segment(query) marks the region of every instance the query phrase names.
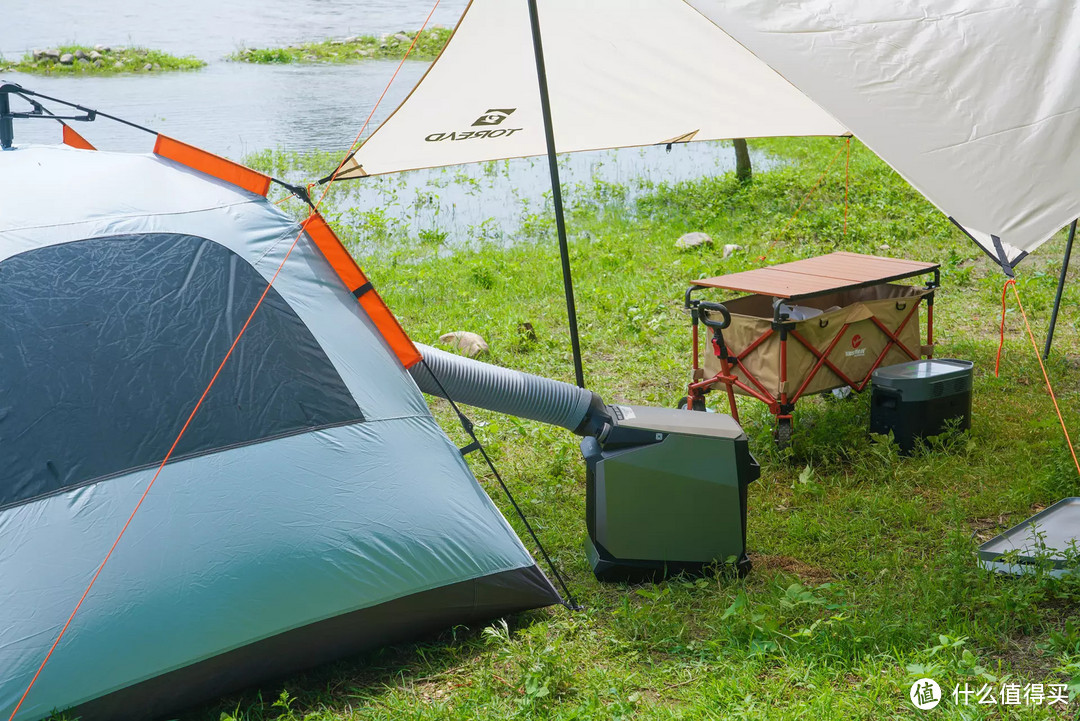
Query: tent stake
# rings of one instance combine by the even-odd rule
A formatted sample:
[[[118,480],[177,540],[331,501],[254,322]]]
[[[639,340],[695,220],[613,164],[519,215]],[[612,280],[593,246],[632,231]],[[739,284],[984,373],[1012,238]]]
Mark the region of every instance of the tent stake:
[[[566,234],[560,183],[547,83],[536,0],[529,0],[529,8],[533,43],[546,141],[547,154],[550,172],[554,208],[558,237],[566,302],[576,381],[578,387],[585,388],[570,261]]]
[[[1069,232],[1068,236],[1054,304],[1050,321],[1042,359],[1047,360],[1050,352],[1057,318],[1064,287],[1078,221],[1074,219],[1069,227]]]

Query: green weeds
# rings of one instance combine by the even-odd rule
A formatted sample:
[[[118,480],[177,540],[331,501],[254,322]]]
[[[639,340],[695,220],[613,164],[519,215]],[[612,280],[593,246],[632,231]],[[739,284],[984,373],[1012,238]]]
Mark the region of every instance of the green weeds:
[[[379,36],[367,35],[305,43],[281,48],[243,48],[228,56],[229,60],[241,62],[269,64],[317,62],[353,62],[369,59],[401,59],[417,34],[402,32]],[[418,60],[431,60],[436,57],[448,41],[452,31],[446,28],[434,27],[421,32],[408,58]]]
[[[103,75],[126,73],[160,72],[198,69],[206,65],[204,61],[191,56],[178,57],[162,51],[137,47],[128,48],[101,46],[64,45],[54,49],[38,50],[25,54],[20,61],[5,65],[0,57],[0,69],[34,74]]]

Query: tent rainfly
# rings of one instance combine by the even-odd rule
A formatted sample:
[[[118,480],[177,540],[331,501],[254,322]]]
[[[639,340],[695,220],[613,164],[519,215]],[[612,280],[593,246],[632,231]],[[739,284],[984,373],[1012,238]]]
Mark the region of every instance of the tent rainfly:
[[[321,217],[298,225],[265,198],[270,178],[159,135],[155,154],[136,155],[34,145],[0,153],[0,458],[0,718],[33,721],[65,708],[85,721],[153,718],[246,684],[424,632],[559,602],[559,597],[434,419],[405,367],[420,360],[415,348]],[[266,296],[173,454],[169,447],[262,293]],[[160,476],[127,527],[124,521],[160,466]],[[68,627],[63,626],[92,578],[97,580]],[[94,576],[122,527],[127,532],[98,576]],[[66,128],[67,143],[88,145]]]

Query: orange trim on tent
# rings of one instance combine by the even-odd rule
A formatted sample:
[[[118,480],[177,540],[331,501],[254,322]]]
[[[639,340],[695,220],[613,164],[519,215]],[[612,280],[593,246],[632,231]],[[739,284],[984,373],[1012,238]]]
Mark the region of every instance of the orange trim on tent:
[[[72,128],[61,121],[62,129],[62,143],[70,147],[86,150],[96,150],[95,147]]]
[[[303,222],[303,227],[347,287],[356,297],[361,306],[369,316],[404,367],[409,368],[422,360],[422,356],[393,314],[373,288],[363,272],[321,215],[315,211]]]
[[[154,153],[262,196],[267,195],[271,181],[270,177],[235,162],[163,135],[158,134],[154,149]]]

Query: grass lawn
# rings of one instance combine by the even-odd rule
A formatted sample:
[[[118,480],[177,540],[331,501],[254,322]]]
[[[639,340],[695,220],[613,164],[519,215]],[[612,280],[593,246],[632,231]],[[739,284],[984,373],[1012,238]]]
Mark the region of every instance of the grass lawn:
[[[1001,378],[993,377],[1003,276],[949,221],[857,141],[852,143],[849,230],[843,238],[843,157],[791,225],[784,226],[843,140],[756,141],[751,144],[787,161],[742,186],[730,175],[654,188],[628,205],[624,186],[600,184],[571,191],[569,225],[587,382],[608,401],[670,406],[683,394],[690,361],[689,324],[679,308],[687,280],[761,265],[806,257],[839,249],[942,262],[942,286],[936,306],[937,355],[975,361],[974,417],[971,433],[943,438],[912,457],[898,457],[894,446],[867,437],[868,394],[846,402],[812,398],[796,409],[794,447],[781,454],[770,443],[770,417],[760,403],[744,400],[740,410],[763,474],[749,491],[748,545],[755,568],[743,581],[716,576],[640,586],[602,585],[594,581],[584,556],[584,471],[574,435],[559,429],[472,409],[482,439],[586,610],[579,613],[552,607],[479,628],[455,628],[422,643],[401,645],[263,686],[189,714],[189,719],[751,719],[1074,718],[1077,706],[954,706],[950,700],[931,713],[914,710],[907,697],[913,679],[932,675],[949,694],[955,684],[1070,683],[1080,691],[1080,580],[996,577],[976,566],[977,544],[1065,496],[1080,495],[1080,485],[1019,316],[1010,304]],[[530,216],[513,244],[479,240],[448,254],[436,229],[401,232],[378,214],[343,211],[340,202],[361,184],[341,183],[324,208],[408,331],[419,341],[432,344],[443,331],[472,330],[488,339],[495,364],[573,381],[555,237],[549,214]],[[1077,429],[1080,362],[1077,307],[1080,289],[1074,279],[1067,289],[1049,369],[1070,429]],[[1041,344],[1064,242],[1062,233],[1020,266],[1019,288]],[[252,162],[274,173],[300,166],[309,179],[326,170],[327,155],[305,159],[267,152]],[[523,530],[488,472],[473,459],[475,474],[525,539]],[[717,244],[687,251],[675,250],[674,239],[689,231],[708,231]],[[465,440],[443,401],[431,402],[452,438]],[[747,249],[724,261],[720,256],[725,242]],[[535,341],[517,330],[526,321],[537,331]]]
[[[399,32],[380,36],[367,35],[305,43],[281,48],[243,48],[228,56],[229,60],[252,63],[269,64],[316,62],[353,62],[368,59],[399,59],[404,55],[416,33]],[[447,43],[452,31],[446,28],[436,27],[423,30],[408,58],[416,60],[433,60]]]

